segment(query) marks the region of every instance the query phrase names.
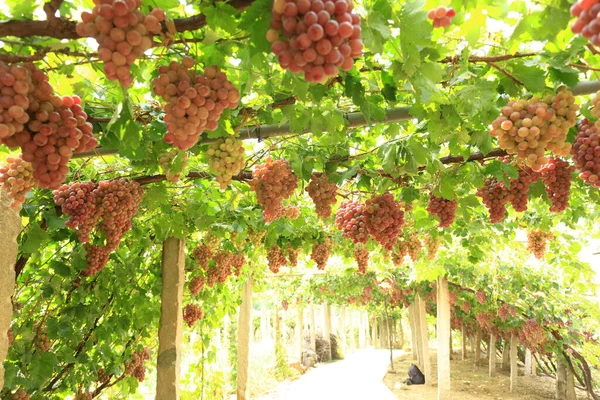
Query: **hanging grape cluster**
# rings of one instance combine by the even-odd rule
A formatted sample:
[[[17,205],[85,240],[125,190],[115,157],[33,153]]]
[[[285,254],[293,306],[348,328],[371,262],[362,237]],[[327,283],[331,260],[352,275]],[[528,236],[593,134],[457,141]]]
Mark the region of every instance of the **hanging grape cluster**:
[[[240,99],[240,93],[227,78],[225,73],[216,66],[206,67],[203,75],[191,69],[194,65],[194,61],[189,57],[185,57],[181,63],[174,61],[167,66],[161,66],[158,70],[159,75],[152,83],[153,92],[167,103],[164,107],[165,111],[164,121],[167,125],[167,132],[164,137],[165,142],[173,145],[182,150],[188,150],[197,143],[203,131],[214,131],[218,126],[218,122],[225,108],[235,109]]]
[[[568,155],[571,149],[571,144],[565,141],[569,129],[575,125],[577,113],[579,108],[572,93],[562,86],[555,96],[549,96],[544,99],[534,97],[528,100],[510,101],[501,111],[501,116],[496,119],[492,125],[491,135],[498,137],[500,147],[509,154],[516,154],[520,162],[538,171],[547,161],[545,154],[547,150],[557,155],[564,156]]]
[[[238,278],[241,274],[243,267],[246,263],[246,259],[243,253],[235,253],[237,254],[233,254],[231,261],[232,268],[233,274]]]
[[[439,227],[442,228],[451,226],[454,221],[456,215],[457,205],[457,200],[448,200],[440,197],[436,197],[431,191],[430,195],[427,210],[431,215],[438,217],[440,222]]]
[[[392,250],[395,244],[405,222],[404,216],[404,212],[400,209],[399,204],[394,198],[392,194],[388,192],[383,195],[374,196],[365,203],[366,219],[366,224],[369,232],[374,238],[378,242],[386,249]]]
[[[145,361],[149,360],[150,358],[149,348],[145,347],[144,349],[133,353],[129,362],[126,363],[125,370],[126,375],[132,376],[136,378],[139,382],[143,382],[145,378]]]
[[[340,69],[347,71],[353,68],[355,58],[359,57],[362,53],[363,45],[361,38],[360,16],[352,12],[354,7],[351,0],[322,1],[318,0],[274,0],[272,8],[271,28],[267,32],[267,39],[272,43],[271,50],[277,57],[282,68],[287,69],[296,74],[303,73],[308,82],[323,82],[329,77],[334,77],[338,75]]]
[[[274,246],[267,251],[267,260],[269,268],[272,273],[277,274],[282,266],[286,265],[287,261],[284,250],[276,246]]]
[[[564,160],[557,158],[551,158],[548,162],[540,171],[541,178],[546,187],[546,192],[551,202],[550,212],[562,212],[568,207],[569,202],[572,174],[574,167]]]
[[[521,167],[517,170],[519,175],[517,179],[510,178],[510,186],[508,199],[515,211],[520,212],[526,211],[528,207],[529,191],[531,184],[535,182],[539,179],[539,173],[528,167]]]
[[[600,18],[598,15],[600,11],[600,3],[596,0],[580,0],[571,7],[570,11],[572,16],[577,18],[571,27],[573,33],[578,34],[591,41],[595,45],[600,45],[600,36],[597,27],[600,22]]]
[[[8,193],[8,197],[12,199],[11,204],[12,208],[18,208],[21,204],[25,202],[25,196],[35,185],[33,178],[33,169],[32,164],[22,159],[22,153],[15,157],[7,157],[5,166],[0,166],[0,186]]]
[[[227,251],[222,250],[217,252],[213,255],[212,259],[214,263],[209,269],[207,273],[207,282],[209,287],[213,288],[216,282],[223,283],[229,278],[233,272],[232,270],[234,258],[232,253]]]
[[[224,190],[231,184],[232,178],[242,170],[245,166],[245,160],[244,156],[245,150],[241,140],[233,138],[228,138],[224,139],[220,139],[215,142],[210,144],[206,154],[209,159],[209,167],[214,171],[217,176],[216,180],[219,184],[221,189]]]
[[[407,249],[408,254],[413,262],[416,262],[423,246],[421,241],[416,234],[412,234],[407,237],[404,243]]]
[[[488,210],[490,222],[495,223],[501,222],[506,217],[507,210],[506,206],[510,199],[510,189],[502,182],[492,178],[487,178],[485,181],[484,186],[477,189],[477,196],[482,198],[484,204]]]
[[[315,243],[312,248],[311,255],[311,259],[316,263],[319,270],[324,270],[330,255],[330,245],[327,241],[323,243]]]
[[[471,309],[471,304],[469,302],[465,301],[462,302],[461,308],[463,312],[468,313]]]
[[[255,167],[252,174],[253,178],[250,182],[250,188],[256,193],[257,201],[263,210],[263,215],[265,222],[271,222],[285,215],[285,208],[283,204],[283,200],[288,198],[292,195],[298,184],[298,177],[292,170],[290,164],[285,160],[272,160],[270,157],[266,159],[266,163]]]
[[[369,238],[369,231],[367,225],[367,221],[366,208],[364,204],[353,200],[342,202],[336,214],[335,222],[337,228],[342,231],[342,236],[349,239],[354,243],[366,243]]]
[[[64,185],[54,191],[54,202],[61,207],[62,212],[70,217],[66,224],[71,228],[77,230],[79,240],[84,243],[87,254],[87,269],[84,273],[89,276],[103,269],[108,261],[111,252],[117,248],[124,234],[130,230],[132,226],[131,221],[137,212],[142,199],[143,190],[137,182],[124,179],[114,179],[116,180],[101,181],[96,185],[92,183],[74,183],[70,185]],[[95,230],[98,236],[103,235],[105,239],[105,244],[90,244],[90,234]]]
[[[527,249],[538,259],[543,259],[547,249],[547,241],[553,237],[551,233],[538,230],[531,230],[527,232],[527,241],[528,239]]]
[[[37,329],[37,331],[33,341],[36,349],[42,352],[46,352],[50,350],[52,346],[52,344],[47,335],[46,332],[45,328],[41,327]]]
[[[503,303],[498,309],[497,315],[501,320],[502,322],[506,322],[507,319],[509,315],[513,316],[514,318],[516,315],[516,309],[508,304],[507,303]]]
[[[281,304],[282,307],[284,311],[287,311],[289,307],[289,302],[287,300],[283,300]]]
[[[202,243],[200,243],[193,251],[193,257],[198,263],[204,271],[208,271],[209,263],[210,259],[212,258],[213,252],[210,247]]]
[[[284,216],[289,219],[294,220],[298,218],[300,214],[300,210],[299,207],[295,206],[290,206],[285,209]]]
[[[425,241],[424,239],[426,250],[427,248],[427,258],[430,260],[434,260],[436,256],[439,249],[440,243],[440,238],[438,237],[433,238],[433,236],[429,234],[425,236]]]
[[[392,252],[392,261],[395,266],[401,266],[404,261],[405,258],[408,253],[408,247],[406,246],[406,242],[401,237],[397,242],[395,247]]]
[[[202,310],[198,305],[194,304],[189,304],[184,307],[183,313],[183,318],[189,328],[193,327],[198,320],[202,319],[203,314]]]
[[[84,392],[86,393],[81,393],[77,394],[74,398],[74,400],[92,400],[93,398],[93,394],[89,392]]]
[[[452,19],[456,14],[455,10],[451,8],[447,8],[442,6],[440,6],[434,9],[433,9],[428,12],[428,18],[433,20],[433,28],[447,28],[452,24]]]
[[[12,65],[8,65],[0,61],[0,144],[8,138],[24,130],[25,126],[30,119],[28,111],[33,97],[33,93],[35,86],[31,74],[31,69],[17,64]],[[42,89],[51,92],[52,89],[43,84]]]
[[[30,400],[30,395],[23,389],[21,388],[11,395],[11,400]]]
[[[203,290],[205,286],[206,280],[203,276],[195,276],[190,283],[189,287],[190,289],[190,293],[195,297]]]
[[[485,304],[487,298],[485,292],[481,290],[478,290],[476,294],[476,298],[480,305],[481,303],[481,305]]]
[[[598,128],[587,119],[583,119],[579,125],[578,130],[578,134],[571,150],[571,154],[575,164],[576,168],[580,171],[579,176],[586,184],[600,188],[600,136],[598,133]],[[600,98],[597,94],[596,99]]]
[[[313,173],[310,181],[308,185],[305,189],[308,193],[315,205],[317,215],[323,218],[328,218],[332,212],[332,207],[336,202],[337,186],[334,182],[329,182],[329,179],[327,175],[318,173]]]
[[[166,18],[164,11],[158,8],[153,9],[150,14],[144,15],[139,9],[142,0],[94,0],[95,7],[89,12],[83,12],[81,16],[82,21],[76,25],[76,32],[83,37],[93,37],[98,43],[98,58],[104,62],[104,70],[108,79],[113,81],[118,80],[123,87],[129,87],[133,80],[131,73],[131,67],[137,59],[153,46],[153,35],[160,34],[162,29],[161,24]]]
[[[533,319],[527,319],[519,332],[519,338],[522,344],[533,352],[538,351],[540,347],[546,340],[543,328],[539,323],[539,322]]]
[[[179,182],[183,169],[185,169],[187,164],[187,155],[185,152],[181,152],[176,149],[172,149],[167,152],[160,154],[158,160],[160,166],[168,181],[175,183]],[[175,160],[180,156],[180,162],[176,164]]]
[[[289,262],[289,266],[292,268],[296,267],[298,263],[298,256],[299,258],[300,249],[294,249],[292,246],[288,247],[287,252],[288,257],[287,258]]]
[[[354,247],[354,257],[357,263],[358,267],[358,272],[363,275],[367,274],[367,270],[369,261],[369,252],[366,246],[359,245]]]

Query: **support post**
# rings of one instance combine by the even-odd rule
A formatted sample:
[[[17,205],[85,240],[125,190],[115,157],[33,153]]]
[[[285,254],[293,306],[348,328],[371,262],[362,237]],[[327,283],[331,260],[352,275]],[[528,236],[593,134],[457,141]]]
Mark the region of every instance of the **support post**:
[[[476,365],[480,365],[481,361],[481,347],[482,333],[480,328],[478,326],[475,342],[475,363]]]
[[[510,344],[509,340],[503,338],[502,364],[502,369],[505,370],[509,370],[510,366]]]
[[[525,355],[525,363],[524,374],[527,375],[532,375],[532,362],[533,358],[532,353],[530,349],[526,348]]]
[[[517,339],[515,335],[511,333],[510,344],[510,392],[513,392],[517,385],[518,368],[517,361],[518,363],[517,354]]]
[[[21,229],[21,219],[17,210],[13,209],[10,205],[10,201],[5,191],[0,188],[0,391],[4,385],[4,368],[3,364],[7,354],[9,345],[7,333],[10,327],[13,309],[11,300],[15,287],[15,272],[14,267],[17,259],[18,251],[17,237]]]
[[[323,313],[324,323],[323,338],[328,346],[327,361],[331,361],[332,357],[331,340],[330,341],[331,329],[331,310],[330,306],[328,302],[323,302]]]
[[[240,307],[238,326],[237,364],[237,400],[245,400],[249,398],[249,371],[250,349],[251,324],[252,318],[251,312],[252,306],[253,276],[250,276],[244,285],[242,293],[242,301]]]
[[[462,351],[461,349],[461,358],[463,361],[467,359],[468,355],[467,348],[467,341],[466,330],[463,324],[461,327]]]
[[[366,346],[366,330],[364,325],[364,321],[363,312],[361,311],[357,311],[358,315],[358,322],[359,327],[358,332],[359,336],[358,341],[359,342],[357,347],[360,348],[365,348]]]
[[[340,310],[339,325],[339,346],[343,349],[344,353],[348,347],[347,345],[346,322],[346,307],[342,306]]]
[[[451,315],[449,297],[448,282],[445,277],[438,277],[437,284],[437,334],[438,350],[437,354],[438,376],[438,400],[449,400],[451,397],[450,388],[451,390],[450,370],[451,322]]]
[[[182,313],[183,303],[183,290],[185,282],[185,240],[171,237],[165,240],[163,244],[162,269],[161,312],[159,330],[159,344],[157,366],[157,376],[156,399],[165,400],[178,400],[180,396],[180,366],[182,354],[183,317]]]
[[[298,302],[297,319],[296,326],[297,348],[297,355],[299,358],[300,363],[302,363],[303,345],[303,324],[304,320],[303,315],[303,308],[301,302]]]
[[[418,340],[417,336],[418,332],[418,329],[415,322],[416,320],[416,302],[414,302],[409,305],[408,309],[409,321],[411,336],[411,347],[413,360],[417,360],[418,363],[420,363],[418,348]]]
[[[577,400],[577,398],[575,390],[574,373],[572,368],[572,364],[568,364],[567,367],[567,376],[566,396],[566,400]]]
[[[429,342],[427,322],[426,315],[426,305],[424,300],[419,296],[417,296],[418,311],[419,319],[420,320],[416,322],[420,325],[420,330],[422,353],[422,357],[423,373],[425,377],[425,385],[432,385],[432,378],[431,363],[429,351]]]
[[[310,309],[310,333],[311,347],[312,351],[316,353],[316,337],[315,316],[315,309],[314,304],[311,304]]]
[[[576,400],[576,395],[574,385],[574,376],[571,367],[566,359],[562,353],[558,353],[557,358],[556,389],[556,400]]]
[[[490,334],[490,338],[488,350],[489,366],[489,377],[493,377],[495,375],[496,369],[496,335],[494,334]]]

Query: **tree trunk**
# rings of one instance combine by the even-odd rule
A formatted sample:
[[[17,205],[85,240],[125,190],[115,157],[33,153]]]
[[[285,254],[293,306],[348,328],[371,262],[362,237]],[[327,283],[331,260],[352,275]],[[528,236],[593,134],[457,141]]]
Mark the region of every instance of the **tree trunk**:
[[[496,369],[496,337],[495,333],[490,335],[490,340],[488,349],[489,363],[489,377],[493,377],[495,375]]]
[[[515,335],[511,333],[510,346],[510,392],[513,392],[517,385],[518,369],[517,339]]]
[[[438,351],[437,355],[438,375],[438,400],[448,400],[451,398],[450,387],[451,389],[450,370],[451,338],[451,315],[449,297],[448,283],[447,278],[439,277],[437,281],[437,333]]]
[[[327,356],[327,360],[325,361],[329,361],[332,359],[331,346],[330,336],[331,332],[331,311],[330,306],[326,301],[323,305],[324,330],[323,333],[324,339],[328,345],[329,350]]]
[[[17,210],[13,209],[10,205],[10,201],[5,191],[0,188],[0,391],[3,387],[4,383],[4,363],[8,350],[8,337],[7,333],[10,327],[12,316],[12,304],[11,300],[15,287],[15,272],[14,268],[18,253],[18,245],[16,240],[21,228],[21,219]]]
[[[249,398],[249,372],[250,350],[251,323],[252,319],[252,302],[253,278],[251,275],[244,285],[242,293],[242,302],[240,306],[238,325],[237,361],[237,400],[245,400]]]
[[[183,329],[183,317],[182,313],[183,303],[183,292],[185,281],[185,241],[171,237],[163,241],[162,268],[161,313],[159,327],[159,343],[157,368],[156,400],[178,400],[180,396],[180,365],[182,356],[181,352]]]

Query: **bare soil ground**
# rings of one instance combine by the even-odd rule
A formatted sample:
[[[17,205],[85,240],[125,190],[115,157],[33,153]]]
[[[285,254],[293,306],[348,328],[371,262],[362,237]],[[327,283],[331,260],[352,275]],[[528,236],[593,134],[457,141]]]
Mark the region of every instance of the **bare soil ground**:
[[[464,400],[542,400],[555,399],[555,380],[546,376],[525,376],[521,369],[517,382],[517,387],[513,393],[509,393],[510,383],[509,372],[503,369],[498,362],[496,376],[489,378],[488,373],[487,360],[481,359],[485,365],[476,366],[474,362],[474,354],[468,353],[469,359],[463,361],[459,359],[460,355],[455,354],[451,364],[451,386],[453,398]],[[436,352],[431,352],[433,374],[434,376],[432,385],[415,385],[407,386],[402,383],[408,378],[407,370],[413,361],[411,353],[408,352],[394,359],[394,369],[397,373],[388,373],[383,381],[399,400],[432,400],[437,399],[437,371]],[[588,398],[584,392],[576,389],[578,399],[584,400]]]

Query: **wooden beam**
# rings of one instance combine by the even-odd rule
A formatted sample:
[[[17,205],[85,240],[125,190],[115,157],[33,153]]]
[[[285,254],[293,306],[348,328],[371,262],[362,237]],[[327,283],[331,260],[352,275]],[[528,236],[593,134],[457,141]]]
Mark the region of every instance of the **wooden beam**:
[[[438,277],[437,284],[437,348],[438,390],[438,400],[450,400],[451,396],[450,361],[450,348],[451,316],[448,285],[448,280],[444,277]]]
[[[511,334],[510,343],[510,392],[513,392],[517,385],[518,370],[518,366],[517,361],[518,363],[517,344],[517,337],[513,334]]]
[[[242,293],[242,300],[240,307],[238,325],[237,352],[237,386],[236,391],[238,400],[245,400],[249,398],[249,381],[250,343],[252,324],[252,304],[253,278],[251,275],[243,286]]]
[[[171,237],[165,240],[163,244],[162,269],[161,314],[159,328],[159,343],[157,368],[156,400],[180,400],[180,366],[182,354],[183,317],[182,313],[183,303],[183,292],[185,281],[185,240]]]

